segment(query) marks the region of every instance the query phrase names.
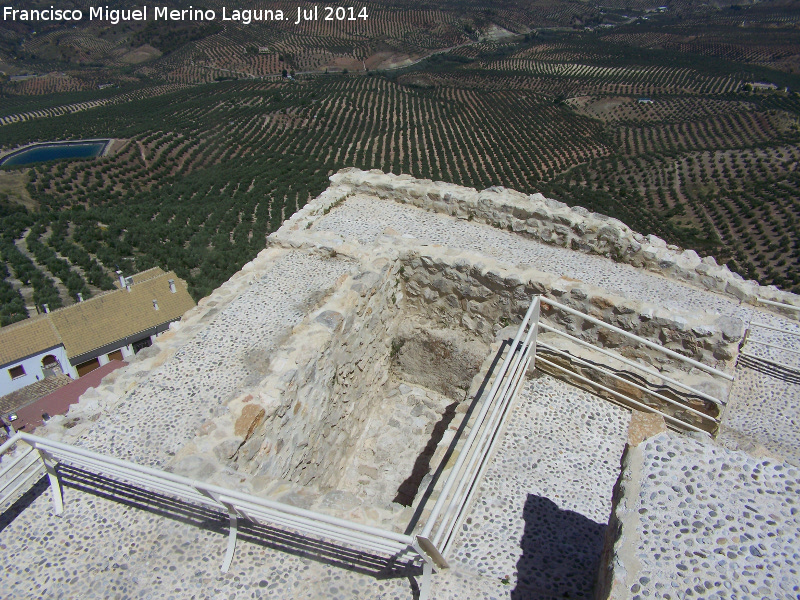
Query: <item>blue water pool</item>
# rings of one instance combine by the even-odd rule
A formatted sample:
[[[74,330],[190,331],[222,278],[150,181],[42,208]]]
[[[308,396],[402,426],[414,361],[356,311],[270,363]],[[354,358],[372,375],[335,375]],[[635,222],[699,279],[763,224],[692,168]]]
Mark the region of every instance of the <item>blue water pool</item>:
[[[48,143],[37,144],[20,150],[9,155],[0,161],[1,166],[13,166],[24,165],[52,160],[72,158],[85,158],[96,157],[102,154],[107,145],[112,140],[94,140],[87,141]]]

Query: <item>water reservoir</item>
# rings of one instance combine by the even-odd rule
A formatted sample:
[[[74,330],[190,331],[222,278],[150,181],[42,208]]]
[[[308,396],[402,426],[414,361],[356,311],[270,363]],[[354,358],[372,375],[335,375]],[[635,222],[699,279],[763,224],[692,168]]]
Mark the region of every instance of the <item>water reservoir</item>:
[[[0,160],[0,166],[18,166],[59,159],[99,157],[110,143],[111,139],[102,139],[100,140],[85,140],[69,142],[55,142],[35,144],[16,151]]]

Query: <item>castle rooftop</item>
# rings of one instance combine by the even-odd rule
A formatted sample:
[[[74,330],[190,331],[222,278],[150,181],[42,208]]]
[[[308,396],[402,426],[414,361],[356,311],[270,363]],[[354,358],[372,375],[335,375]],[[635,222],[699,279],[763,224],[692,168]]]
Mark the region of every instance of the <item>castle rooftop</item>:
[[[577,382],[578,366],[563,381],[551,369],[530,371],[512,407],[494,453],[447,557],[452,566],[433,575],[432,598],[624,598],[797,597],[800,523],[795,498],[800,475],[798,359],[793,353],[800,328],[790,313],[757,303],[758,298],[800,305],[793,295],[744,281],[710,259],[636,233],[614,219],[546,199],[497,188],[482,191],[375,172],[346,170],[333,176],[331,186],[270,236],[268,248],[129,363],[36,433],[57,441],[297,506],[400,532],[419,530],[453,462],[509,333],[538,293],[687,355],[734,380],[715,379],[588,326],[587,322],[545,307],[547,321],[722,399],[719,423],[710,434],[667,427]],[[418,596],[421,570],[261,524],[241,523],[238,548],[229,573],[219,572],[226,545],[227,515],[64,466],[65,515],[54,518],[45,478],[0,516],[0,543],[7,561],[4,597],[141,597],[409,598]],[[572,356],[595,362],[599,355],[564,346]],[[694,397],[686,406],[710,409]]]

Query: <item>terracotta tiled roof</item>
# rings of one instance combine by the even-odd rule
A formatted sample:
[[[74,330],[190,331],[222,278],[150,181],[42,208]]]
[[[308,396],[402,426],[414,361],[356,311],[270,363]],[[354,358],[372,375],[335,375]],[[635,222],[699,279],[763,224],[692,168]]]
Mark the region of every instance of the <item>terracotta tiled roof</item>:
[[[114,290],[59,310],[0,329],[0,365],[8,363],[63,343],[69,358],[73,358],[164,323],[178,319],[196,304],[188,293],[186,283],[171,272],[166,273],[156,268],[136,275],[129,292],[126,288]],[[175,280],[176,293],[172,293],[169,286],[169,279]],[[158,303],[158,310],[154,309],[153,299]]]
[[[162,272],[152,277],[133,284],[130,288],[111,291],[65,309],[52,312],[48,315],[53,322],[63,341],[68,357],[74,357],[158,325],[178,318],[195,305],[187,290],[186,283],[178,279],[174,272]],[[168,279],[175,279],[176,293],[170,293]],[[158,310],[154,308],[153,300],[157,300]]]
[[[46,314],[26,319],[18,323],[0,328],[0,366],[57,346],[62,344],[61,337]]]

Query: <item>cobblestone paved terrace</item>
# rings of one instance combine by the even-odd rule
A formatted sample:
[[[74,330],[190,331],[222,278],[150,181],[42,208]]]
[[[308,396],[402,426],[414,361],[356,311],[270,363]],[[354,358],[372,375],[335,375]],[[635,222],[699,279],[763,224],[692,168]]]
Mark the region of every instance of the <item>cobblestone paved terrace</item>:
[[[615,546],[612,598],[796,598],[799,596],[800,520],[796,492],[800,485],[798,440],[800,390],[796,378],[780,377],[756,362],[740,360],[719,439],[664,432],[626,450],[631,412],[537,371],[521,393],[450,557],[452,568],[435,574],[432,598],[594,598],[604,543],[616,529],[608,529],[613,509],[612,495],[622,468],[625,468],[612,526],[622,532]],[[158,344],[169,350],[154,368],[143,368],[152,352],[107,381],[115,401],[87,393],[79,409],[100,416],[70,430],[57,430],[57,423],[43,434],[71,436],[76,445],[148,465],[163,466],[194,436],[200,425],[224,411],[225,402],[264,375],[253,354],[268,355],[278,346],[290,345],[310,313],[354,271],[354,261],[343,250],[321,252],[309,241],[317,236],[323,247],[345,243],[367,250],[387,234],[412,243],[462,249],[514,266],[523,265],[591,284],[623,297],[662,305],[681,314],[723,315],[800,330],[797,323],[725,295],[600,257],[545,244],[484,224],[354,193],[323,211],[325,198],[336,196],[333,189],[285,225],[271,250],[203,302],[195,320],[190,319],[169,340]],[[66,513],[60,518],[53,516],[45,479],[0,516],[0,550],[3,556],[4,577],[0,580],[0,597],[19,598],[286,598],[377,599],[418,597],[421,569],[396,569],[386,561],[358,551],[343,556],[324,542],[301,539],[266,526],[244,524],[231,569],[226,575],[219,570],[226,546],[227,520],[223,515],[67,468],[64,469]],[[778,344],[795,344],[780,332],[758,331],[746,344],[756,355],[775,358],[757,340]]]

